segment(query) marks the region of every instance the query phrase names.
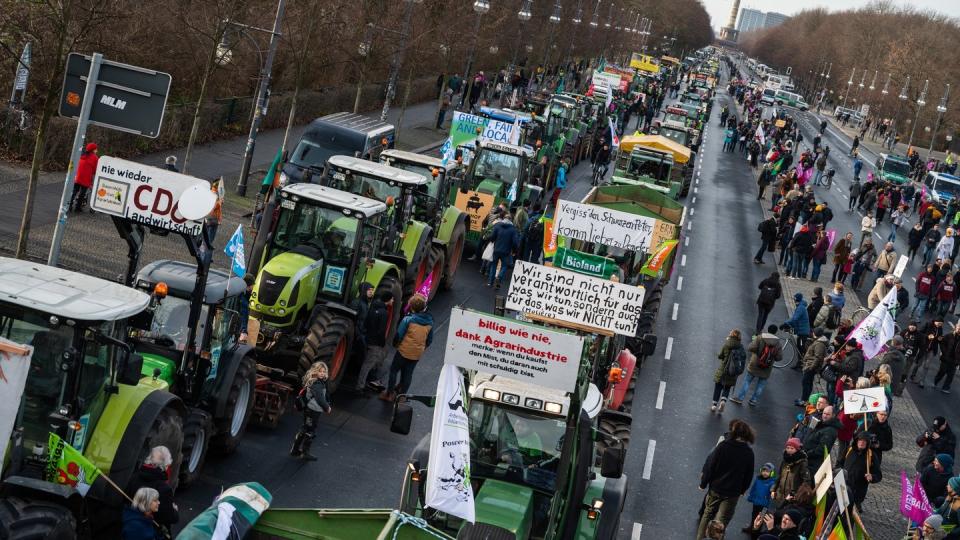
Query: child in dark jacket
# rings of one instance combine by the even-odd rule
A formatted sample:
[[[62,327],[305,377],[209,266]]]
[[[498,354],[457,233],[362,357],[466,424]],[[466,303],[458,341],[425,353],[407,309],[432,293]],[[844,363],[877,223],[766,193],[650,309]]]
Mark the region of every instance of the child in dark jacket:
[[[753,530],[753,524],[757,516],[765,508],[769,507],[771,503],[771,492],[775,483],[775,472],[776,468],[773,463],[768,462],[762,466],[759,473],[755,478],[749,490],[747,499],[752,505],[752,512],[750,524],[742,530],[748,533]]]

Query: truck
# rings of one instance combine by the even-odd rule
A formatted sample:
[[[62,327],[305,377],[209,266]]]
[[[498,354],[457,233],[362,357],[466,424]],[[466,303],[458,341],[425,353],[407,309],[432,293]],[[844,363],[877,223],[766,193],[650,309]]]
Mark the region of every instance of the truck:
[[[911,169],[908,159],[904,156],[895,154],[880,153],[875,163],[875,173],[879,181],[901,185],[910,181]]]
[[[464,211],[450,203],[450,197],[458,188],[463,176],[463,169],[457,161],[445,163],[440,159],[431,156],[393,149],[381,152],[381,162],[391,167],[422,175],[428,179],[427,190],[428,198],[423,198],[422,203],[426,205],[425,219],[435,232],[433,239],[434,246],[443,251],[443,266],[439,283],[440,288],[448,290],[452,288],[462,259],[466,240],[466,232],[469,225],[469,217]]]
[[[327,160],[330,156],[344,154],[370,160],[376,160],[381,152],[394,146],[396,134],[394,125],[354,113],[342,112],[332,114],[313,120],[307,127],[283,166],[280,178],[281,185],[303,182],[310,182],[312,177],[321,175]]]
[[[924,178],[924,183],[927,187],[927,197],[930,201],[944,209],[948,204],[960,195],[960,177],[946,173],[933,171],[928,171]]]
[[[661,135],[635,135],[622,138],[617,154],[612,179],[612,184],[644,184],[675,199],[687,195],[692,179],[693,168],[690,159],[690,150]]]
[[[127,286],[59,268],[21,260],[0,258],[0,334],[9,392],[4,398],[20,404],[5,408],[3,415],[11,414],[13,431],[5,445],[0,492],[0,538],[53,538],[69,540],[78,537],[119,538],[119,519],[126,499],[105,481],[77,475],[81,469],[60,470],[50,450],[51,433],[68,444],[128,493],[137,471],[152,446],[166,446],[174,458],[169,475],[175,487],[180,467],[186,407],[161,378],[141,375],[143,359],[125,340],[128,320],[144,311],[151,301],[150,296]],[[28,369],[21,397],[14,384],[18,363]],[[29,360],[16,360],[29,354]]]
[[[274,221],[267,226],[270,238],[262,256],[255,284],[250,296],[250,316],[260,324],[257,333],[257,353],[264,364],[299,379],[315,361],[326,361],[330,370],[328,389],[331,393],[338,388],[348,368],[355,335],[356,311],[349,306],[358,296],[360,285],[365,282],[374,286],[377,296],[388,291],[394,302],[388,309],[390,317],[386,338],[390,343],[402,312],[404,269],[397,256],[382,257],[383,238],[392,219],[384,202],[315,184],[301,183],[283,187],[279,193],[279,210]]]

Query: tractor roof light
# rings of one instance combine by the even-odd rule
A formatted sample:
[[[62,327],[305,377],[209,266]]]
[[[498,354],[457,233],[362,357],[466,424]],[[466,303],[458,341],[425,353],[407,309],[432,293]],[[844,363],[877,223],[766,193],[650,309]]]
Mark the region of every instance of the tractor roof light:
[[[169,289],[168,285],[164,282],[158,282],[154,287],[153,291],[153,295],[157,298],[162,299],[166,297],[169,293]]]

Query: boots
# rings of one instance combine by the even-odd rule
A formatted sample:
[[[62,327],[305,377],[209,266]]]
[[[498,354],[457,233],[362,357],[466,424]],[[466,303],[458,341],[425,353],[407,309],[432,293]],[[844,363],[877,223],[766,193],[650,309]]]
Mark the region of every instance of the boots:
[[[298,431],[296,435],[292,446],[290,450],[290,455],[294,457],[300,457],[302,453],[302,447],[305,437],[303,433]]]
[[[316,461],[318,458],[310,453],[310,448],[312,444],[313,438],[304,436],[301,446],[301,452],[299,456],[301,460],[302,459],[306,461]]]

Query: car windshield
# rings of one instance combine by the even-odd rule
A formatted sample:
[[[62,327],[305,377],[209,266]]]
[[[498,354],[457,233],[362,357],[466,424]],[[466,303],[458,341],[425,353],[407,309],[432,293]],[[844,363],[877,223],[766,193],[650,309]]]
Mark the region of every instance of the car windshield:
[[[775,91],[772,89],[766,89],[763,91],[763,95],[772,97],[775,96]]]
[[[479,155],[475,157],[476,162],[474,166],[474,177],[480,179],[494,179],[506,183],[513,183],[519,176],[521,160],[520,156],[495,151],[488,149],[484,149]]]
[[[884,161],[883,170],[886,173],[890,173],[902,176],[909,176],[910,168],[909,163],[888,159]]]
[[[950,179],[944,177],[940,177],[933,182],[933,189],[937,192],[939,196],[943,197],[949,200],[955,199],[960,193],[960,181]]]
[[[564,439],[565,419],[539,416],[519,409],[510,408],[478,399],[473,399],[470,404],[469,421],[471,440],[471,469],[477,477],[496,478],[523,485],[545,492],[552,492],[556,487],[556,476]]]
[[[344,215],[343,210],[319,206],[304,200],[295,202],[286,198],[281,203],[281,210],[274,242],[278,251],[290,251],[299,248],[309,251],[321,250],[322,255],[328,262],[349,263],[356,245],[356,240],[359,222],[356,218]]]
[[[152,340],[159,345],[170,347],[182,352],[186,347],[188,336],[188,325],[190,309],[190,300],[171,296],[165,296],[154,310],[149,331],[143,333],[140,337]],[[199,343],[206,322],[208,305],[203,305],[199,317],[195,343]]]
[[[328,140],[321,142],[305,137],[301,139],[291,155],[289,162],[294,165],[300,168],[322,168],[325,164],[328,158],[333,155],[353,155],[355,151],[359,151],[363,148],[356,148],[347,141],[334,137]]]

